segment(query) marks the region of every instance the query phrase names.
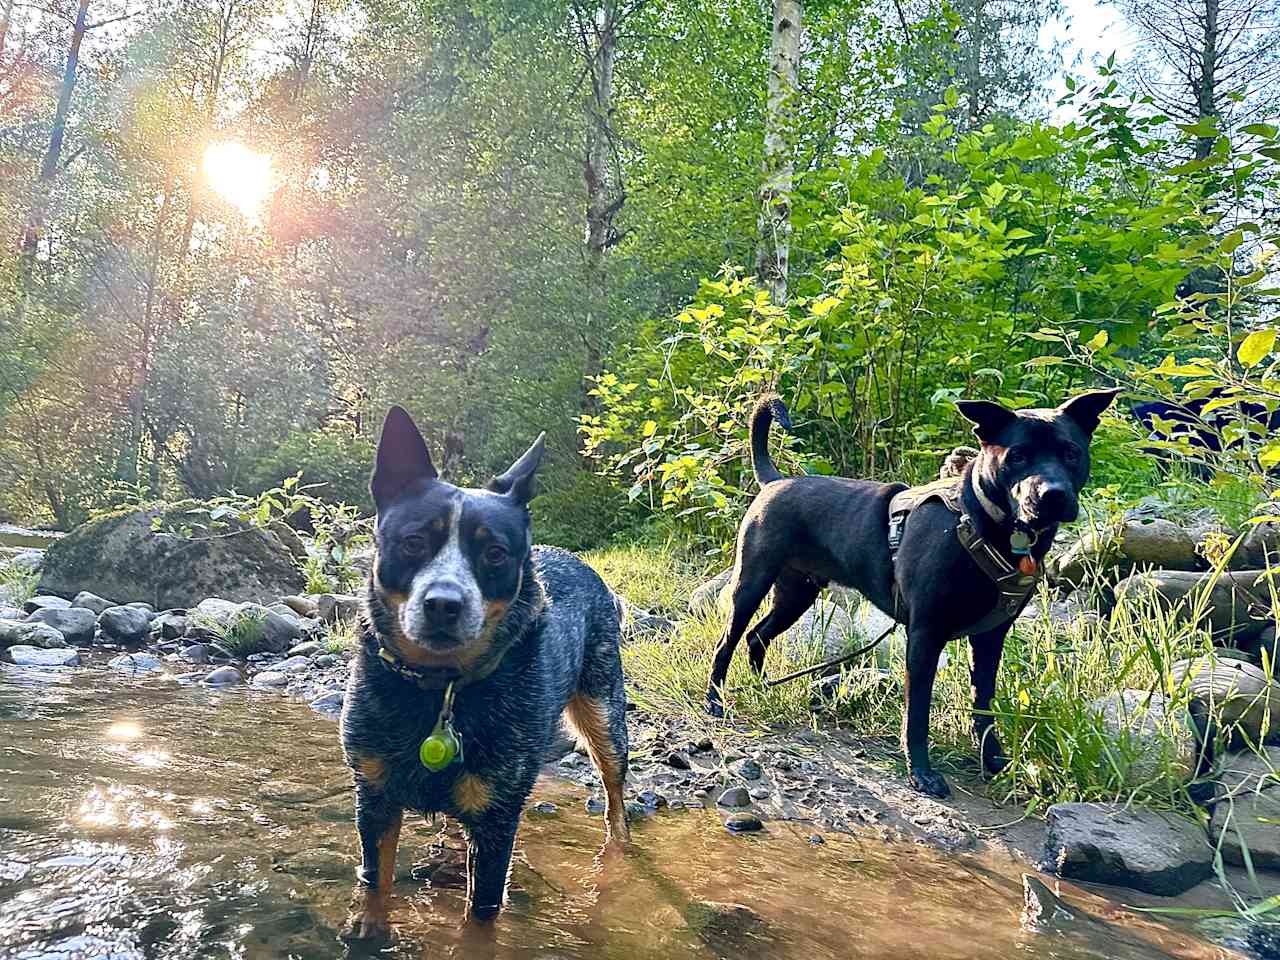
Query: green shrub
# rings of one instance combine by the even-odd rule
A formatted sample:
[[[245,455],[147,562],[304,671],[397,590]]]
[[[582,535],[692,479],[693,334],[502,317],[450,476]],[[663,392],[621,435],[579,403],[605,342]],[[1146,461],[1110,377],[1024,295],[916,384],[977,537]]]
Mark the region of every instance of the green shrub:
[[[613,482],[585,471],[577,470],[560,485],[536,496],[530,504],[533,534],[536,542],[559,546],[576,551],[588,550],[599,546],[626,531],[633,531],[644,519],[644,514]]]

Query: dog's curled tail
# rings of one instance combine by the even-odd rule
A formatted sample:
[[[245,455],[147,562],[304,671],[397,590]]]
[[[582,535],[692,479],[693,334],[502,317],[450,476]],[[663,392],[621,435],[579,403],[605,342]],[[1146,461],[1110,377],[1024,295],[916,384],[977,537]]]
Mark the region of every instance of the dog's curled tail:
[[[768,446],[769,425],[775,420],[785,431],[791,428],[789,412],[778,396],[770,394],[760,398],[752,415],[749,428],[749,438],[753,471],[757,481],[761,486],[783,478],[783,474],[779,471],[769,455]]]

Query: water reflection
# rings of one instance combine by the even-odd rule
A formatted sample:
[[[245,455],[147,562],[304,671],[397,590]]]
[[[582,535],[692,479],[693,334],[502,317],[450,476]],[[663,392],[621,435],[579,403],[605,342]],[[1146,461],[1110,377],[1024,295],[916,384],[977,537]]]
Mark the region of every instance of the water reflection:
[[[371,955],[367,948],[345,946],[338,937],[349,910],[356,851],[348,785],[332,723],[299,706],[241,691],[212,696],[80,670],[51,697],[40,686],[0,672],[0,717],[6,717],[0,748],[0,958],[89,958],[317,958]],[[886,956],[943,960],[975,957],[1086,958],[1221,957],[1223,953],[1154,923],[1098,921],[1064,933],[1033,933],[1022,929],[1021,865],[992,858],[948,858],[912,844],[889,845],[836,837],[812,847],[807,825],[771,824],[766,836],[730,837],[712,811],[663,815],[637,825],[634,849],[625,857],[601,856],[602,822],[584,814],[581,795],[548,782],[538,789],[560,809],[526,817],[514,869],[511,905],[489,937],[458,928],[463,906],[464,840],[454,828],[412,818],[405,823],[393,910],[400,939],[379,956],[556,960],[718,958],[786,960]]]

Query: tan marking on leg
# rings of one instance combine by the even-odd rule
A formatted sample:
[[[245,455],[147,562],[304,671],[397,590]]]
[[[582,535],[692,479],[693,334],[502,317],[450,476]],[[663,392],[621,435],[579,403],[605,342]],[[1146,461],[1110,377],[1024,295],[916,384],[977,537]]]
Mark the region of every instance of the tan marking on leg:
[[[465,815],[477,815],[484,812],[492,802],[492,790],[490,784],[482,778],[472,773],[463,773],[456,781],[453,787],[453,797],[458,810]]]
[[[577,692],[566,705],[565,716],[572,728],[585,744],[593,762],[600,774],[606,793],[606,840],[616,840],[625,844],[630,839],[624,804],[622,767],[609,734],[609,717],[604,703]]]
[[[359,778],[372,786],[380,788],[385,786],[388,772],[386,762],[382,758],[374,756],[354,756],[355,770]]]
[[[386,937],[390,930],[390,897],[394,881],[397,847],[403,819],[403,812],[397,812],[394,819],[378,840],[378,867],[376,887],[361,886],[361,890],[353,906],[354,910],[349,926],[349,936],[355,939],[380,939]]]

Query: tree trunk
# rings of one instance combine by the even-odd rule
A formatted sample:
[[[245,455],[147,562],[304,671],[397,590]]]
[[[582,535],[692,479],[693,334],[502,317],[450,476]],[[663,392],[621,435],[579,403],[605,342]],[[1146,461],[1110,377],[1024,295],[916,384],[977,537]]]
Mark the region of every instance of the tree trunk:
[[[803,27],[803,0],[774,0],[774,10],[764,142],[763,180],[760,192],[759,237],[756,260],[756,274],[768,290],[774,303],[781,305],[787,302],[791,199],[794,176],[794,102],[798,86],[798,69]]]
[[[11,22],[12,11],[15,4],[15,0],[4,0],[4,10],[3,15],[0,19],[0,65],[3,65],[3,58],[7,37]]]
[[[1200,120],[1218,117],[1219,112],[1216,95],[1218,33],[1219,29],[1219,10],[1220,0],[1204,0],[1203,41],[1200,53],[1199,80],[1197,91],[1197,106]],[[1211,154],[1216,136],[1202,136],[1197,138],[1195,155],[1197,159],[1205,159]]]
[[[582,335],[586,352],[584,379],[599,374],[603,363],[602,346],[608,295],[606,252],[617,240],[613,222],[625,199],[625,193],[614,185],[612,110],[615,59],[617,51],[617,0],[603,0],[591,23],[592,40],[585,45],[592,87],[586,108],[587,138],[584,174],[587,197],[586,222],[586,263],[588,295],[587,315]],[[589,409],[592,397],[585,395],[584,406]],[[581,17],[579,25],[585,36],[586,26]]]
[[[49,184],[56,175],[65,134],[66,122],[76,78],[80,48],[86,29],[87,12],[90,0],[80,0],[48,147],[42,163],[34,208],[21,240],[24,274],[28,273],[37,248],[47,209]]]

